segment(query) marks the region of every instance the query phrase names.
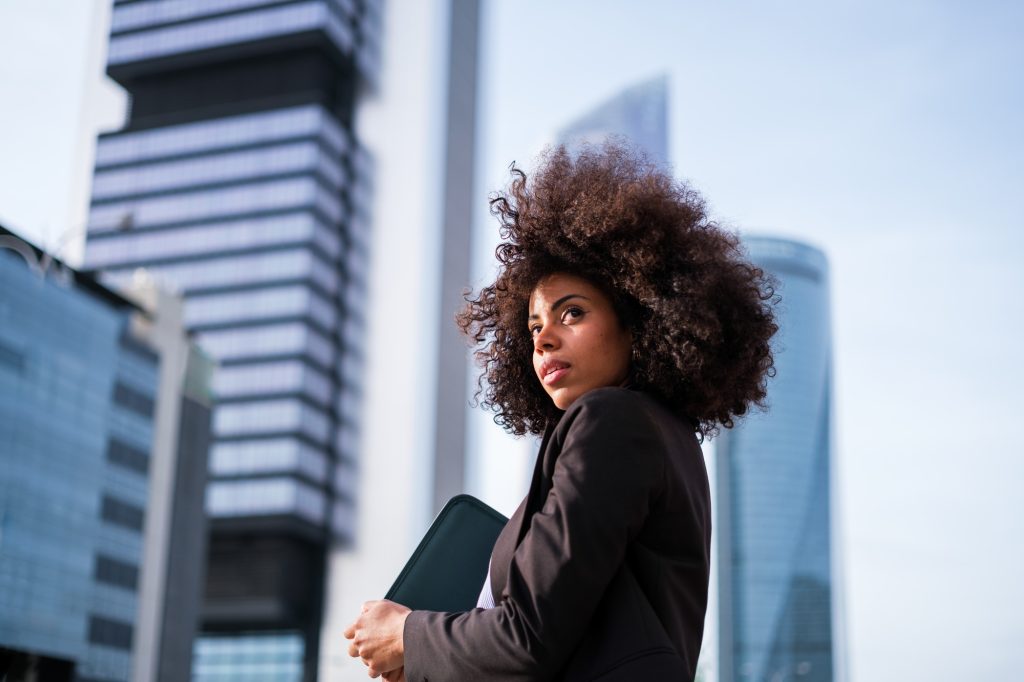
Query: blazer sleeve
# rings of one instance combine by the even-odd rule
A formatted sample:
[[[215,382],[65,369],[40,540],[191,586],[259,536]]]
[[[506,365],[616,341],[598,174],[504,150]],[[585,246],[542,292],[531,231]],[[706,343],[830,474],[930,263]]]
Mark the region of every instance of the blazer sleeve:
[[[666,467],[665,455],[656,427],[638,396],[626,389],[606,388],[588,392],[569,408],[562,420],[570,420],[553,474],[552,487],[540,511],[533,515],[529,528],[512,557],[500,603],[495,608],[453,613],[415,611],[409,614],[404,628],[405,672],[407,679],[414,682],[479,679],[517,681],[548,679],[560,671],[582,637],[604,591],[623,562],[628,545],[637,536],[663,484]]]

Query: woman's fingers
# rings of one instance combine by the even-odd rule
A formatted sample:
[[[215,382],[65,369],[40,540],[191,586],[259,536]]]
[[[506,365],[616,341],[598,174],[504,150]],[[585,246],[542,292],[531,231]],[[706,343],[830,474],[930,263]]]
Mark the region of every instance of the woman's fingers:
[[[387,682],[405,682],[404,669],[404,665],[394,670],[382,674],[383,679]]]
[[[410,611],[407,607],[388,601],[377,600],[363,603],[360,616],[343,633],[346,639],[350,640],[348,650],[349,656],[360,658],[367,667],[369,676],[376,678],[401,667],[403,663],[402,640],[403,627],[405,618]],[[403,674],[396,678],[385,676],[384,680],[395,679],[404,680]]]

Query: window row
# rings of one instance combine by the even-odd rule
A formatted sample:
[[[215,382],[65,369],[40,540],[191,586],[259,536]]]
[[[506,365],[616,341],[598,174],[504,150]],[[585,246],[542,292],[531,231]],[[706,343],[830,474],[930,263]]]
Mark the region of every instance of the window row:
[[[240,662],[246,660],[262,659],[278,660],[281,656],[301,661],[304,649],[302,634],[297,633],[272,633],[268,634],[252,634],[237,636],[225,636],[213,635],[197,637],[193,652],[198,659],[211,660],[215,657],[220,660]]]
[[[90,615],[89,622],[88,640],[90,643],[102,645],[124,650],[131,650],[133,627],[131,623],[94,615]]]
[[[198,344],[216,359],[220,361],[279,355],[304,355],[310,357],[323,367],[331,367],[337,354],[335,345],[325,337],[302,323],[295,322],[243,328],[202,332],[198,337]]]
[[[280,244],[312,241],[330,257],[337,257],[342,248],[339,236],[324,226],[309,212],[299,213],[241,220],[175,229],[130,232],[90,239],[86,243],[85,260],[89,268],[100,268],[161,258],[168,258],[264,247]]]
[[[339,223],[345,214],[344,208],[337,196],[325,190],[311,177],[251,183],[238,187],[193,192],[92,206],[89,213],[89,231],[95,231],[139,228],[186,221],[231,217],[238,214],[292,209],[315,206],[334,224]]]
[[[129,410],[143,417],[151,419],[155,406],[155,400],[152,395],[148,395],[133,388],[119,381],[114,384],[112,397],[114,404]]]
[[[290,138],[320,135],[334,152],[340,155],[352,146],[349,137],[330,113],[318,105],[304,105],[288,108],[178,125],[136,132],[119,133],[101,137],[97,144],[95,163],[98,169],[108,165],[128,163],[253,144],[266,144]]]
[[[325,31],[335,44],[343,53],[350,54],[354,51],[356,42],[354,29],[351,24],[343,20],[334,12],[328,10],[323,26]],[[337,5],[337,3],[333,2],[331,3]]]
[[[262,362],[251,365],[238,365],[218,368],[213,383],[213,393],[219,399],[291,393],[300,393],[314,400],[318,404],[326,408],[330,405],[334,388],[330,379],[321,372],[300,361],[294,360],[276,362]]]
[[[153,279],[169,290],[185,292],[224,287],[255,285],[297,279],[309,279],[316,283],[328,294],[334,294],[338,287],[339,276],[335,269],[315,256],[312,251],[303,249],[281,251],[205,260],[176,264],[146,266],[145,269]],[[136,268],[122,270],[109,269],[104,276],[124,286],[129,282]]]
[[[332,303],[326,300],[306,286],[295,285],[291,286],[190,297],[185,302],[184,320],[189,327],[238,323],[285,317],[310,317],[324,329],[333,329],[338,319],[338,312]]]
[[[112,557],[97,553],[94,558],[94,568],[93,577],[95,581],[127,589],[133,591],[137,591],[139,572],[138,565]]]
[[[212,517],[224,517],[258,515],[295,514],[317,524],[324,522],[327,503],[323,492],[292,478],[283,477],[254,480],[213,481],[208,484],[206,498],[206,511]]]
[[[199,344],[220,361],[279,355],[303,355],[312,359],[322,367],[332,367],[339,353],[335,343],[303,323],[283,323],[283,324],[203,332],[199,337]]]
[[[105,521],[135,531],[143,531],[145,510],[135,505],[108,495],[103,495],[101,503],[101,518]]]
[[[281,0],[149,0],[115,7],[112,14],[110,31],[114,33],[136,29],[148,26],[188,20],[210,15],[224,13],[246,8],[277,3]]]
[[[315,443],[326,444],[330,436],[331,428],[331,419],[321,410],[294,399],[280,399],[251,402],[237,403],[219,405],[214,408],[213,427],[214,434],[219,437],[240,437],[265,434],[298,432],[310,437]]]
[[[218,442],[211,447],[209,469],[213,476],[229,476],[275,472],[298,472],[318,482],[326,481],[329,460],[322,450],[313,448],[302,442],[292,438],[275,438],[247,441]]]
[[[319,171],[326,180],[339,190],[347,181],[342,165],[328,156],[316,142],[306,141],[265,148],[219,153],[206,156],[160,162],[143,166],[96,171],[93,181],[93,199],[106,199],[167,190],[204,186],[208,184],[243,180],[291,173]]]
[[[144,476],[148,474],[150,456],[148,452],[118,439],[111,437],[108,441],[107,454],[107,461],[114,464]]]
[[[350,52],[354,42],[351,28],[343,23],[319,0],[312,0],[282,7],[258,9],[242,14],[208,19],[186,24],[153,29],[125,35],[114,36],[110,39],[108,51],[108,64],[115,65],[163,57],[184,52],[195,51],[317,29],[324,30],[343,52]]]

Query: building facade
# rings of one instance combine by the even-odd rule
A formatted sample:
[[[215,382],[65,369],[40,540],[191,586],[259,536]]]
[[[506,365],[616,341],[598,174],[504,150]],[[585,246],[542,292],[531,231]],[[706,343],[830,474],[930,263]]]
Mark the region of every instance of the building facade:
[[[566,145],[571,150],[583,144],[600,144],[610,136],[624,137],[637,148],[646,153],[652,162],[665,167],[669,164],[668,131],[668,76],[660,76],[629,87],[605,101],[567,126],[558,134],[557,141]]]
[[[781,303],[777,311],[779,330],[773,342],[777,375],[769,380],[767,413],[752,413],[716,439],[719,664],[717,678],[723,682],[799,680],[809,682],[830,682],[835,678],[833,625],[835,589],[832,559],[832,465],[831,424],[832,380],[829,272],[825,255],[818,249],[797,241],[767,237],[744,237],[752,261],[778,279]]]
[[[102,287],[93,277],[70,269],[0,228],[0,678],[49,680],[145,680],[132,667],[142,662],[172,673],[184,654],[186,669],[160,679],[187,679],[188,645],[195,633],[200,593],[189,574],[203,563],[193,550],[205,540],[202,492],[210,414],[204,397],[208,391],[208,364],[183,333],[173,300],[164,300],[159,307],[142,307]],[[161,589],[147,597],[144,592],[158,577]],[[164,351],[176,347],[182,357],[176,361]]]
[[[315,679],[325,556],[331,542],[351,540],[359,427],[371,161],[352,132],[353,107],[362,90],[373,87],[380,19],[375,0],[210,0],[202,2],[116,0],[112,14],[107,71],[131,96],[126,127],[98,139],[85,258],[110,286],[123,286],[138,268],[184,295],[184,322],[217,363],[206,506],[210,523],[201,632],[192,671],[197,680],[249,679],[286,669],[295,673],[281,679]],[[295,654],[284,663],[261,653],[283,647]]]

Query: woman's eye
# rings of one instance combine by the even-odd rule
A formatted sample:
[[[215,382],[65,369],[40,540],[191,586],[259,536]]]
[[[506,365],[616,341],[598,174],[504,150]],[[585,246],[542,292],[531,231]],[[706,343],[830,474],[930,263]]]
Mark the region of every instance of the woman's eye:
[[[540,326],[539,325],[536,325],[529,327],[529,332],[531,336],[535,336],[540,330]]]
[[[583,314],[582,308],[574,307],[570,307],[565,310],[563,314],[563,321],[580,318]]]

